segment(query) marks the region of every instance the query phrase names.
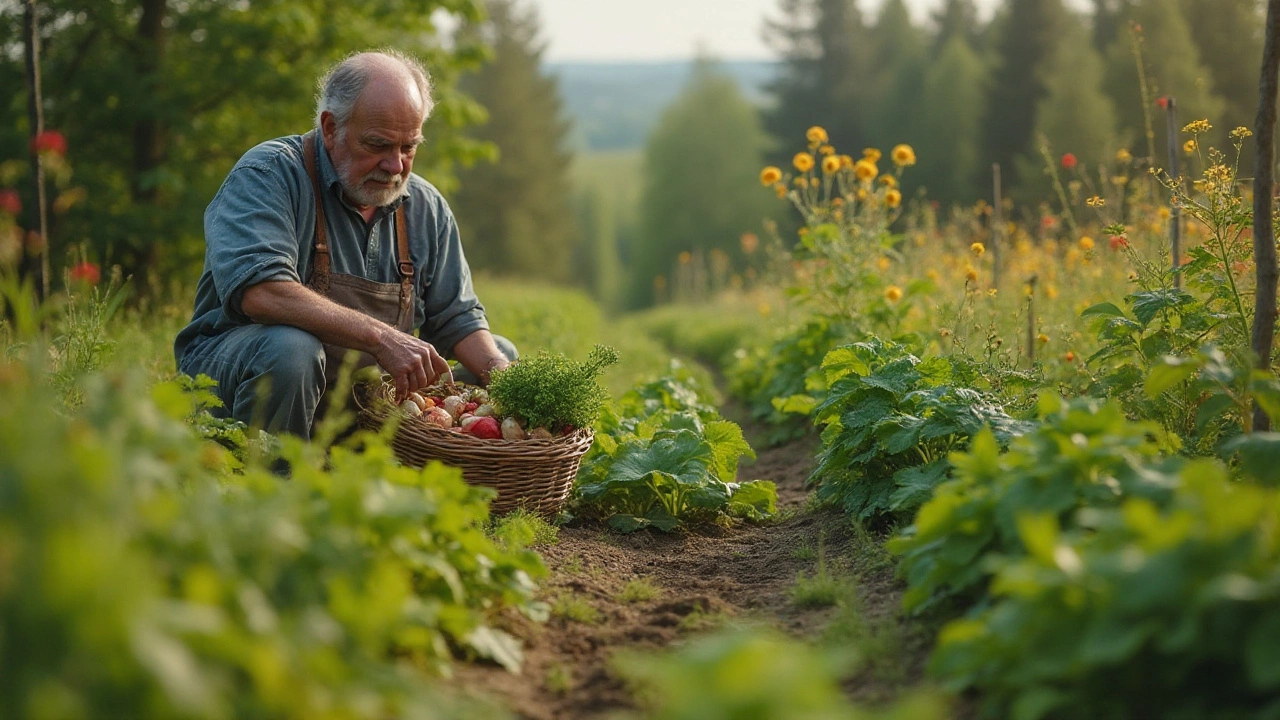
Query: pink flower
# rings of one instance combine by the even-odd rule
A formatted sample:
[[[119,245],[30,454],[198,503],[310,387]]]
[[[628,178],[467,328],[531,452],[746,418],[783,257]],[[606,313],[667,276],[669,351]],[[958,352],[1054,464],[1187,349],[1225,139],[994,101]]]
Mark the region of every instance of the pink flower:
[[[100,268],[97,264],[86,261],[82,261],[71,268],[69,275],[72,282],[83,282],[89,285],[94,286],[100,282],[101,276]]]
[[[67,149],[67,144],[65,138],[60,132],[52,130],[46,130],[36,135],[32,140],[32,148],[38,155],[46,152],[54,154],[60,157],[65,156]]]

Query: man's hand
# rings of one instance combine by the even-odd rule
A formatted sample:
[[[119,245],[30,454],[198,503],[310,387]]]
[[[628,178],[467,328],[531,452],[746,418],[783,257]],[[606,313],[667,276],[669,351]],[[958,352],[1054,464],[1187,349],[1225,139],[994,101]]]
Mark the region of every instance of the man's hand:
[[[451,371],[448,363],[431,344],[389,327],[381,339],[379,344],[371,353],[383,369],[392,376],[396,387],[396,404],[401,403],[407,398],[409,393],[433,384],[439,377],[447,375],[451,378]]]

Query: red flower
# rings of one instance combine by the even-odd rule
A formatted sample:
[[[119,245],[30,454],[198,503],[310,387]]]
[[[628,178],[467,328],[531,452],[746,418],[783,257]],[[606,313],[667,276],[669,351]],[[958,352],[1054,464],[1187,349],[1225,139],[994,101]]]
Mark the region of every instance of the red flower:
[[[52,153],[60,157],[65,156],[67,149],[67,144],[65,138],[60,132],[52,130],[46,130],[36,135],[32,140],[32,149],[38,154],[47,152]]]
[[[1117,251],[1129,245],[1124,235],[1112,235],[1109,239],[1109,243],[1110,247],[1113,251]]]
[[[1045,231],[1051,229],[1055,226],[1056,222],[1055,218],[1052,216],[1043,216],[1041,222],[1042,227]]]
[[[1070,170],[1076,167],[1078,163],[1077,157],[1070,153],[1065,153],[1061,159],[1061,164],[1064,169]]]
[[[1169,102],[1167,96],[1162,96],[1156,99],[1157,106],[1161,109],[1167,109]]]
[[[97,285],[101,278],[100,268],[97,264],[86,261],[82,261],[71,268],[69,273],[71,281],[76,282],[83,282],[89,285]]]
[[[0,190],[0,211],[16,217],[21,211],[22,206],[19,195],[15,190],[9,189]]]

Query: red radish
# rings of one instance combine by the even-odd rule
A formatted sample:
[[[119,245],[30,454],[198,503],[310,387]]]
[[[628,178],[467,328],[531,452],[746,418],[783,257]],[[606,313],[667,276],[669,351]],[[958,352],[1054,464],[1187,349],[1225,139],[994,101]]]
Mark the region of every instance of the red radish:
[[[503,437],[502,432],[496,420],[490,417],[482,417],[474,419],[466,429],[466,432],[478,438],[487,439],[498,439]]]
[[[464,406],[464,412],[473,413],[479,406],[479,404],[475,402],[467,402]]]
[[[447,429],[453,426],[453,418],[447,411],[441,408],[432,407],[422,414],[423,420],[428,424]]]

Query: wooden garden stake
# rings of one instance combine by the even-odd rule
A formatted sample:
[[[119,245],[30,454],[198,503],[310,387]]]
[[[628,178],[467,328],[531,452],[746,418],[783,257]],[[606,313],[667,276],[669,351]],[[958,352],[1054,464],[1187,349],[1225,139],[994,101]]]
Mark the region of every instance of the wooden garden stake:
[[[31,279],[37,301],[42,302],[49,294],[48,234],[44,168],[34,140],[43,130],[42,96],[39,54],[39,31],[36,4],[35,0],[24,0],[24,43],[28,89],[28,107],[30,130],[30,154],[35,202],[36,237],[33,242],[30,236],[25,237],[22,267],[23,276]]]
[[[1277,312],[1277,278],[1278,274],[1272,206],[1275,187],[1275,132],[1277,117],[1278,74],[1280,67],[1280,0],[1269,0],[1266,23],[1264,48],[1260,74],[1259,101],[1255,130],[1256,148],[1253,211],[1253,243],[1256,273],[1255,313],[1252,331],[1252,348],[1259,368],[1270,371]],[[1253,424],[1254,431],[1270,430],[1270,418],[1255,402]]]
[[[1169,163],[1169,175],[1181,185],[1178,157],[1178,131],[1176,117],[1176,102],[1174,97],[1170,96],[1167,100],[1166,112],[1167,122],[1167,144]],[[1181,275],[1179,271],[1181,255],[1181,209],[1179,203],[1175,202],[1171,205],[1170,224],[1170,231],[1173,279],[1175,289],[1181,287]]]

